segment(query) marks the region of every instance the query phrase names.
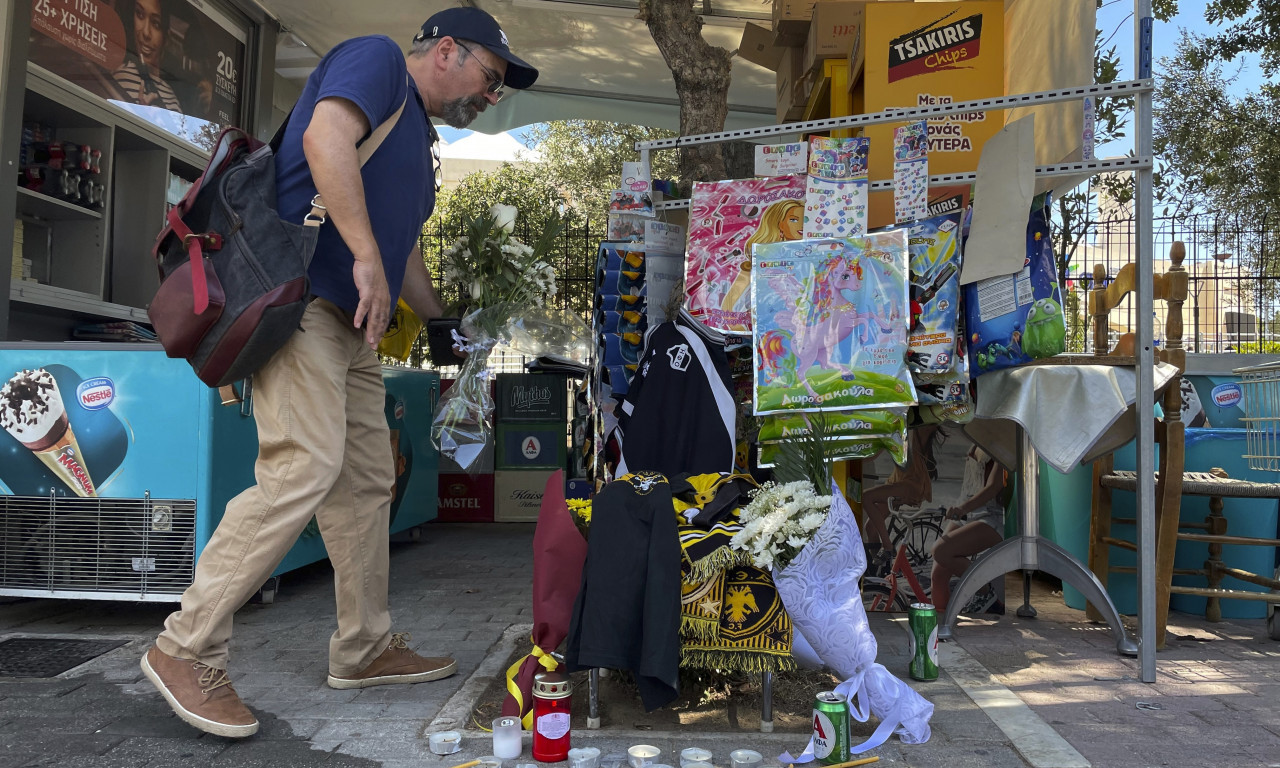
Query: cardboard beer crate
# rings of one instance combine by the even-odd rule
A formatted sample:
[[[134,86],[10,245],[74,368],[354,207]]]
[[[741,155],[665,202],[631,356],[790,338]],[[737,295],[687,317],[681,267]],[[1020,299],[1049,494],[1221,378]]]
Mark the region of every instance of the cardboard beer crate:
[[[542,499],[548,479],[558,470],[499,470],[494,473],[494,519],[498,522],[535,522],[538,517]]]
[[[511,470],[565,468],[567,461],[567,422],[522,423],[499,423],[496,427],[496,446],[495,465],[498,471]]]
[[[497,423],[522,421],[533,422],[566,421],[567,416],[567,380],[564,375],[544,373],[501,373],[496,375],[495,415]]]
[[[472,475],[465,473],[445,473],[438,476],[438,520],[444,522],[494,522],[494,483],[495,477],[492,473]]]

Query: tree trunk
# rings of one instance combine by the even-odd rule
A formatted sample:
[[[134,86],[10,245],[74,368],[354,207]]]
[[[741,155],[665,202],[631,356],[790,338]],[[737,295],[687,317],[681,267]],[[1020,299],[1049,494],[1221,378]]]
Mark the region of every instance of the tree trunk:
[[[680,106],[680,135],[687,135],[719,132],[723,130],[727,116],[732,53],[722,48],[708,44],[701,35],[702,22],[690,0],[639,0],[639,18],[644,20],[673,75]],[[725,178],[725,165],[719,144],[703,144],[680,148],[679,169],[682,182],[721,180]]]

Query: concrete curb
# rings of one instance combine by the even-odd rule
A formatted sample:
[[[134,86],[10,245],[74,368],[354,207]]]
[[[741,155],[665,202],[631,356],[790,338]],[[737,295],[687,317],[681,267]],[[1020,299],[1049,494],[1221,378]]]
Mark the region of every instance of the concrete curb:
[[[484,660],[443,706],[432,721],[426,725],[422,733],[423,739],[432,733],[445,730],[459,730],[483,734],[484,732],[470,727],[470,715],[473,706],[490,682],[504,673],[506,662],[522,638],[531,635],[533,624],[516,624],[508,627],[498,641],[490,647]]]

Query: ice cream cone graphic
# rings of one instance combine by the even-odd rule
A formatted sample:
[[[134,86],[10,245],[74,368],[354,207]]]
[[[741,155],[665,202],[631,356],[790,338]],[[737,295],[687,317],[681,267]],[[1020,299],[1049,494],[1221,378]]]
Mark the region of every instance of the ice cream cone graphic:
[[[61,481],[77,495],[83,497],[96,497],[96,491],[69,420],[55,379],[46,369],[26,370],[13,376],[0,391],[0,426],[37,456]]]

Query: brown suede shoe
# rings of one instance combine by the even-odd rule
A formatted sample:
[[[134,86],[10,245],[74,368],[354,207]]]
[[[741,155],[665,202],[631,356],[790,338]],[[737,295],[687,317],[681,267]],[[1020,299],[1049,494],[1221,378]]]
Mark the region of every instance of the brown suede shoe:
[[[214,668],[200,662],[171,656],[152,646],[140,663],[145,675],[158,689],[178,716],[187,723],[204,732],[232,738],[243,738],[255,734],[260,726],[257,719],[243,703],[235,691],[225,670]]]
[[[340,689],[363,688],[382,685],[424,682],[445,678],[455,673],[457,669],[456,661],[446,657],[427,658],[420,656],[409,649],[407,642],[410,638],[409,633],[394,633],[387,649],[374,660],[366,669],[352,676],[341,677],[330,674],[326,682],[331,688]]]

